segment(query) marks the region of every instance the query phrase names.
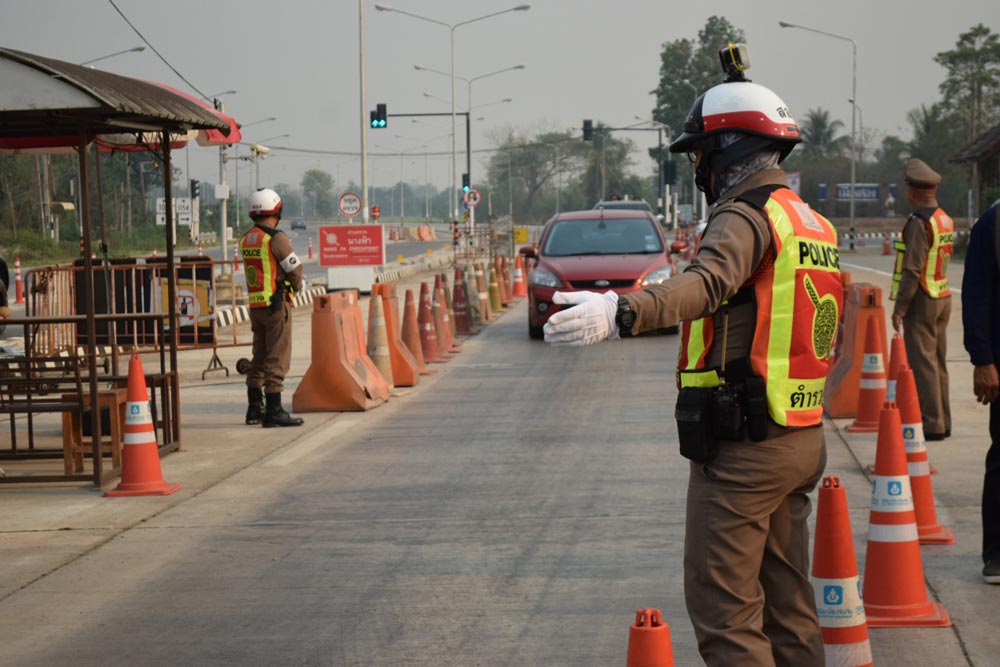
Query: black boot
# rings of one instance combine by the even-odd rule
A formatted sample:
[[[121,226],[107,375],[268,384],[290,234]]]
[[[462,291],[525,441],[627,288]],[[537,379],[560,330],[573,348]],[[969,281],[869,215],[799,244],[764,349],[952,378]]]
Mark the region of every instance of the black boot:
[[[266,410],[262,422],[264,428],[278,427],[299,426],[305,422],[302,418],[293,417],[287,412],[283,408],[281,404],[281,393],[266,393]]]
[[[248,425],[256,425],[261,423],[265,412],[264,397],[262,388],[252,388],[248,387],[247,391],[248,401],[248,407],[245,422]]]

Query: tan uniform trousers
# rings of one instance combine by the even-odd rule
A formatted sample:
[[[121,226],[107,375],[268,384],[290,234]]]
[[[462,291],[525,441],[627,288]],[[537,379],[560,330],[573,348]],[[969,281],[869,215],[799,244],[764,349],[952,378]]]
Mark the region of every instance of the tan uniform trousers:
[[[925,433],[940,434],[952,431],[949,391],[949,377],[946,363],[947,347],[946,333],[951,311],[951,298],[933,299],[919,289],[914,295],[903,319],[904,341],[909,365],[913,370]]]
[[[285,301],[279,309],[264,308],[250,309],[250,320],[253,337],[252,350],[252,357],[247,374],[246,385],[251,388],[263,388],[266,393],[282,393],[285,376],[290,366],[292,334],[291,306]]]
[[[808,494],[818,482],[826,465],[826,452],[822,427],[784,431],[779,436],[758,443],[722,441],[717,459],[707,464],[691,464],[687,497],[685,552],[685,598],[701,655],[708,667],[824,667],[825,657],[809,569],[809,533],[807,520],[812,506]]]

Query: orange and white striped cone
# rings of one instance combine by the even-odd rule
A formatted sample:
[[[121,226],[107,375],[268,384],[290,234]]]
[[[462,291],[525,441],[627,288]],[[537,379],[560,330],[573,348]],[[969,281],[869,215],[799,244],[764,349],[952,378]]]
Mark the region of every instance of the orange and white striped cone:
[[[105,493],[106,497],[162,495],[169,495],[180,489],[180,484],[168,484],[163,479],[154,425],[152,421],[148,393],[142,363],[138,354],[132,354],[129,365],[126,410],[122,459],[122,480],[116,488]]]
[[[901,433],[902,429],[900,415],[894,404],[888,402],[881,411],[874,476],[872,480],[872,496],[863,587],[863,598],[868,627],[944,627],[952,625],[949,615],[943,604],[930,601],[927,594],[907,463]]]
[[[405,295],[404,310],[402,329],[402,339],[403,343],[417,362],[418,373],[422,375],[432,375],[438,371],[428,369],[424,362],[422,338],[413,291],[407,288]]]
[[[15,274],[15,304],[24,304],[24,293],[20,259],[16,256],[14,264]]]
[[[311,236],[308,240],[308,256],[307,254],[308,259],[313,259],[313,242]]]
[[[454,347],[451,332],[449,314],[445,303],[444,292],[441,281],[440,275],[435,275],[435,280],[432,298],[432,311],[440,355],[445,356],[460,351]]]
[[[906,354],[905,345],[903,335],[899,333],[895,333],[891,339],[890,358],[887,377],[886,401],[896,401],[897,376],[900,368],[903,366],[909,366]]]
[[[239,241],[234,242],[234,246],[233,261],[234,261],[233,268],[234,272],[240,271],[242,267],[241,262],[241,253],[239,247]]]
[[[422,351],[425,363],[443,363],[449,360],[442,357],[438,340],[429,288],[427,282],[421,282],[420,303],[418,318]]]
[[[860,584],[845,490],[836,475],[824,477],[819,491],[816,519],[812,579],[818,615],[822,633],[827,664],[843,667],[870,667],[873,663],[870,642]]]
[[[457,334],[466,336],[474,334],[469,323],[469,317],[465,294],[465,283],[461,268],[456,267],[452,301]]]
[[[931,477],[931,469],[923,431],[921,415],[913,371],[905,366],[899,369],[898,378],[898,404],[902,425],[902,433],[912,492],[919,539],[920,544],[955,544],[955,538],[951,530],[939,524],[937,519]]]
[[[527,297],[524,275],[524,268],[521,255],[517,255],[512,275],[513,291],[513,297]]]
[[[631,625],[627,653],[626,667],[674,667],[675,663],[672,648],[669,626],[663,622],[660,610],[648,608],[637,610],[635,623]]]
[[[881,337],[878,332],[878,317],[869,317],[867,325],[857,405],[856,418],[846,429],[850,432],[879,432],[880,417],[878,412],[885,401],[886,391],[886,372]]]

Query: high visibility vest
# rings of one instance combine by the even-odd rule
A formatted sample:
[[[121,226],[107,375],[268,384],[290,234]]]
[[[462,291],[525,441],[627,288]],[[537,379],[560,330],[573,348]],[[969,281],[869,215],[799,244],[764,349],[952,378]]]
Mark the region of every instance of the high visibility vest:
[[[248,293],[249,308],[266,308],[271,306],[272,299],[277,290],[278,263],[270,249],[271,234],[267,231],[258,226],[254,226],[242,237],[240,245]]]
[[[951,296],[947,275],[950,259],[953,253],[954,222],[942,209],[937,208],[927,222],[914,214],[909,222],[920,222],[924,224],[930,243],[927,256],[923,260],[920,276],[920,286],[927,295],[935,299]],[[889,299],[896,300],[902,276],[906,246],[904,241],[900,240],[893,243],[897,252]]]
[[[756,319],[749,361],[751,371],[765,380],[767,405],[770,418],[780,426],[808,426],[818,424],[821,420],[824,389],[843,300],[836,232],[828,220],[813,211],[790,189],[780,188],[773,191],[763,208],[771,225],[775,261],[765,264],[731,301],[752,298],[756,305]],[[679,386],[716,386],[719,382],[719,369],[706,368],[708,353],[715,340],[712,316],[682,324],[681,349],[678,366]]]

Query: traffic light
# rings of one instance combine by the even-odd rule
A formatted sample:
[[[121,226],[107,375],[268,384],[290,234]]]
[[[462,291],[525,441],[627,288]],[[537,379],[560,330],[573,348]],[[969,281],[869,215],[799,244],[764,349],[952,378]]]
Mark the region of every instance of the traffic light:
[[[378,103],[375,110],[370,112],[370,124],[373,129],[382,129],[387,127],[387,109],[385,103]]]
[[[677,163],[672,160],[665,160],[662,164],[662,169],[664,176],[664,182],[670,184],[674,183],[677,178]]]
[[[583,126],[582,130],[583,134],[583,140],[588,141],[592,140],[593,136],[593,125],[592,120],[588,119],[583,119]]]
[[[191,178],[190,183],[190,189],[189,187],[190,198],[193,199],[199,198],[200,194],[200,181]]]
[[[468,173],[462,173],[462,192],[470,192],[470,177]]]

